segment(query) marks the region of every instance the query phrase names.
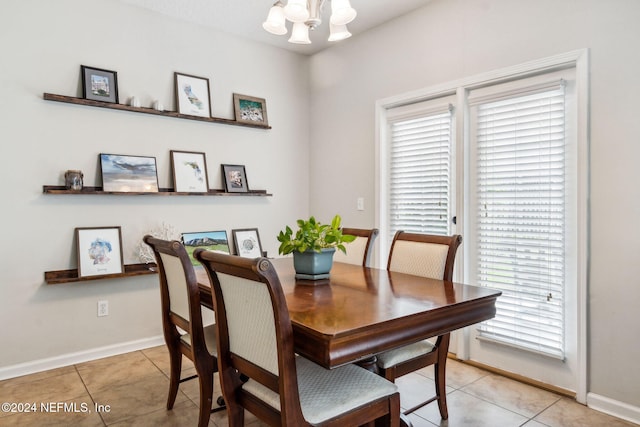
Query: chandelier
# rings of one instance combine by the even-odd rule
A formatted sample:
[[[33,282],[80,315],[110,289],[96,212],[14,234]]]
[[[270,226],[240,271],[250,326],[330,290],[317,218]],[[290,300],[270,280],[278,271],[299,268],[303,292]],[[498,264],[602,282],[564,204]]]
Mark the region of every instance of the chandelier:
[[[313,30],[321,24],[321,12],[326,0],[288,0],[286,6],[279,0],[271,7],[263,27],[264,29],[272,34],[283,35],[287,33],[286,20],[293,22],[292,32],[288,42],[302,44],[310,44],[309,29]],[[356,11],[351,6],[349,0],[331,0],[330,34],[328,40],[333,41],[344,40],[352,35],[345,26],[356,18]]]

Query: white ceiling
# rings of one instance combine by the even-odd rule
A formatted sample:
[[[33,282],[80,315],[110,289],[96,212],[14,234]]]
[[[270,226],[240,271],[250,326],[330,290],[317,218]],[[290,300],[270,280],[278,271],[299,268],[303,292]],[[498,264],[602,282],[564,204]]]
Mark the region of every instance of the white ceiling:
[[[287,24],[289,31],[288,35],[279,36],[268,33],[261,26],[275,0],[118,0],[125,3],[145,8],[163,14],[187,21],[211,27],[217,30],[286,49],[303,54],[310,55],[339,42],[328,43],[330,6],[329,1],[324,5],[322,15],[322,25],[310,34],[311,45],[298,45],[287,42],[291,29],[291,23]],[[431,0],[351,0],[351,5],[357,12],[357,17],[347,26],[354,37],[363,32],[427,4]]]

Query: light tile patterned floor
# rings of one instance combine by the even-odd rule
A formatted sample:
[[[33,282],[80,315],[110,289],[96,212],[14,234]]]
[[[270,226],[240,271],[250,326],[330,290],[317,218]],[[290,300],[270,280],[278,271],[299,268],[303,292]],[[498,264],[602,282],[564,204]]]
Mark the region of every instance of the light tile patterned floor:
[[[168,387],[168,354],[165,347],[161,346],[4,381],[0,381],[0,402],[35,403],[37,411],[20,413],[0,412],[0,426],[197,426],[199,397],[197,380],[182,383],[173,411],[166,411],[165,404]],[[590,409],[570,399],[490,373],[451,359],[447,366],[447,373],[449,420],[441,420],[435,401],[410,415],[414,427],[446,426],[451,427],[603,427],[627,427],[636,425]],[[410,407],[432,392],[434,386],[432,367],[398,378],[402,407]],[[227,427],[227,420],[225,411],[211,414],[210,427]],[[261,427],[266,426],[250,414],[246,414],[246,426]],[[185,358],[183,364],[183,377],[195,372],[192,364]],[[219,383],[216,378],[214,398],[220,395]],[[51,412],[43,412],[43,408],[48,406]]]

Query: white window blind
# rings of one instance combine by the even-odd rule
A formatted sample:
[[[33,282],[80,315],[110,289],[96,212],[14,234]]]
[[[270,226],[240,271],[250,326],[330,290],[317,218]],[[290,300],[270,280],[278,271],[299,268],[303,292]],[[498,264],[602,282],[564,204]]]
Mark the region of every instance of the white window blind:
[[[539,89],[533,93],[481,102],[474,106],[477,180],[477,277],[479,285],[501,290],[503,294],[496,303],[497,312],[496,317],[479,325],[479,337],[501,342],[559,358],[564,358],[564,336],[565,228],[565,103],[563,85],[559,84],[554,88]]]
[[[450,107],[447,111],[429,112],[416,117],[395,120],[390,123],[389,184],[389,230],[391,237],[397,230],[444,235],[449,234],[450,214],[450,189],[451,139],[452,116]]]

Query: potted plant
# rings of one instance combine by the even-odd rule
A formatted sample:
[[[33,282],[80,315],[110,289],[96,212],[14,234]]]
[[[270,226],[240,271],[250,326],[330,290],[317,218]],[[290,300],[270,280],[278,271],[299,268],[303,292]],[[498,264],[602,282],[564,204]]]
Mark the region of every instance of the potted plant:
[[[307,220],[297,220],[298,229],[294,235],[293,230],[288,226],[280,232],[277,238],[280,243],[279,252],[282,256],[293,252],[294,264],[297,278],[309,279],[313,280],[327,278],[332,267],[333,257],[336,249],[346,253],[345,243],[353,242],[357,237],[343,234],[340,226],[342,218],[336,214],[330,224],[321,224],[312,216]]]

